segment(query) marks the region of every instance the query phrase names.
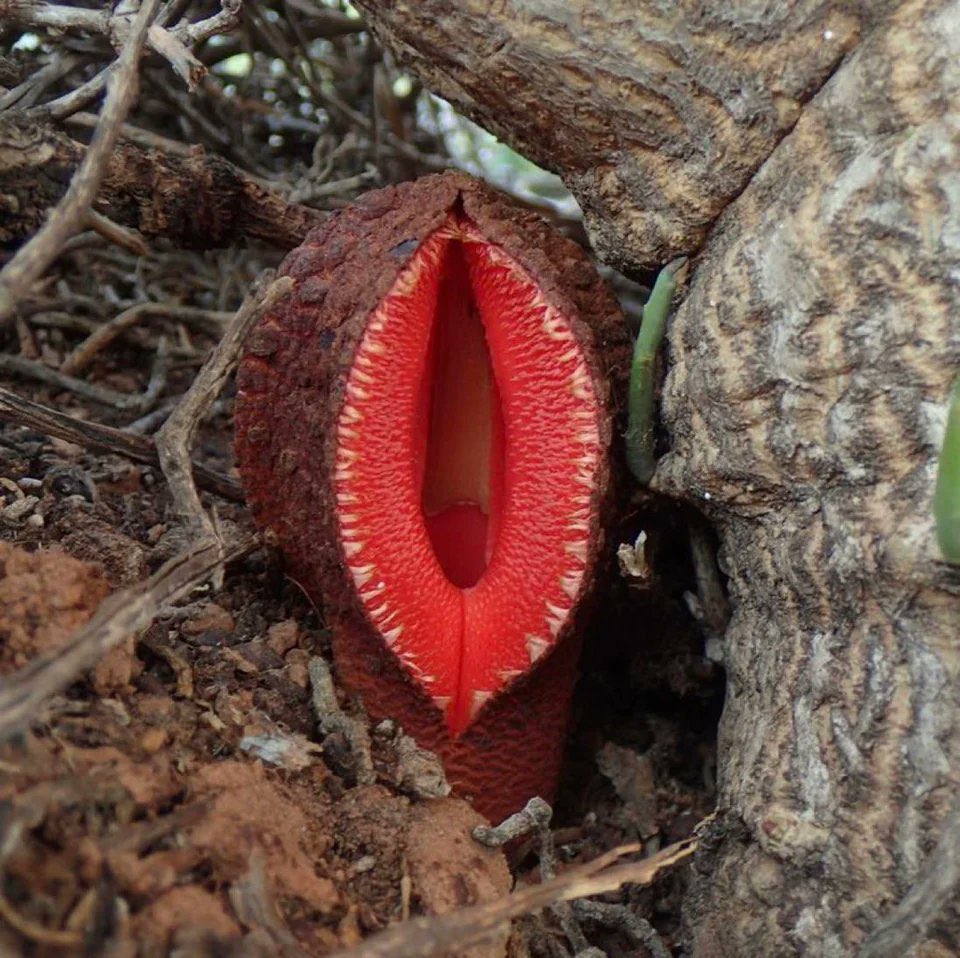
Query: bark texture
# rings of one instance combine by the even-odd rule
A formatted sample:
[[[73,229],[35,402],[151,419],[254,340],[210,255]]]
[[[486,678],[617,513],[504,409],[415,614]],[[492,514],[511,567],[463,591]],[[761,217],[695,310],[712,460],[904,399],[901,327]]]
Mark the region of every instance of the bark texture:
[[[960,1],[914,0],[897,5],[743,4],[612,5],[503,2],[495,9],[467,0],[440,17],[438,1],[361,2],[382,38],[434,88],[532,157],[559,170],[579,195],[601,255],[629,268],[695,249],[724,205],[670,334],[671,366],[662,406],[672,445],[654,480],[661,492],[698,502],[717,525],[734,613],[726,640],[729,694],[721,731],[720,815],[700,854],[686,909],[687,951],[693,956],[792,955],[948,956],[960,950],[954,800],[960,781],[960,574],[938,561],[930,506],[950,387],[960,363]]]
[[[892,908],[922,876],[960,783],[960,575],[939,563],[930,506],[950,387],[960,363],[960,2],[906,2],[837,72],[739,200],[724,214],[671,332],[672,365],[663,402],[673,446],[657,472],[657,488],[682,497],[698,496],[720,531],[734,614],[726,639],[728,701],[721,731],[721,812],[711,852],[702,856],[685,916],[693,955],[850,955],[874,931],[876,948]],[[871,954],[955,955],[960,944],[957,915],[948,909],[919,934],[925,949],[909,951],[901,944]]]
[[[720,3],[715,0],[684,0],[680,3],[578,0],[502,0],[494,5],[484,0],[358,0],[377,36],[434,91],[538,163],[561,174],[582,205],[593,244],[604,259],[622,267],[651,266],[698,248],[712,223],[797,120],[803,106],[856,43],[864,25],[891,4],[797,0]]]
[[[253,237],[285,249],[298,245],[308,231],[326,218],[325,212],[287,202],[280,194],[263,186],[230,163],[199,148],[184,157],[141,148],[130,143],[121,143],[113,154],[94,208],[122,225],[137,229],[147,237],[166,237],[182,247],[205,249],[226,245],[243,237]],[[32,236],[44,222],[50,209],[61,199],[84,156],[86,147],[46,124],[13,110],[0,116],[0,245],[11,245]]]

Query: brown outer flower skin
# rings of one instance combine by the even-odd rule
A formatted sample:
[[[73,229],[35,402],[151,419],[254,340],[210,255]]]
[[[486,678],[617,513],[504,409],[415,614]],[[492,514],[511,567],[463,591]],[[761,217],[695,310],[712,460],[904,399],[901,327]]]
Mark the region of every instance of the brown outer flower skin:
[[[544,222],[478,180],[453,171],[371,192],[315,230],[285,259],[280,272],[296,281],[291,295],[261,319],[248,340],[237,378],[236,457],[250,508],[267,541],[280,547],[290,574],[322,609],[331,633],[337,675],[343,688],[361,697],[372,719],[393,718],[423,746],[440,754],[453,787],[493,821],[517,810],[535,793],[551,800],[558,780],[590,588],[611,497],[610,456],[605,454],[592,495],[591,548],[577,610],[569,617],[550,652],[486,706],[466,732],[454,740],[429,696],[409,677],[367,618],[347,570],[339,539],[333,475],[337,421],[352,360],[371,312],[389,291],[401,269],[425,237],[440,225],[457,203],[488,240],[500,246],[536,278],[543,296],[568,318],[587,359],[597,396],[609,406],[609,379],[597,356],[612,358],[621,371],[629,364],[629,344],[621,311],[584,251]],[[611,416],[601,426],[601,445],[608,454],[612,438]]]

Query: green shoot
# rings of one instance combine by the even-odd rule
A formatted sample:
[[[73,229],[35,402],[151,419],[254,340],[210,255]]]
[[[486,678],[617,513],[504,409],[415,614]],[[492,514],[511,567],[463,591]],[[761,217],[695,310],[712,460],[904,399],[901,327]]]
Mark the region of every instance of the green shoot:
[[[934,498],[934,516],[939,546],[944,559],[950,563],[960,564],[960,376],[958,376],[952,390],[943,447],[940,456]]]
[[[655,384],[654,380],[656,356],[663,339],[672,298],[676,285],[681,282],[688,262],[686,257],[680,257],[663,268],[658,275],[648,300],[644,307],[641,327],[635,342],[631,370],[628,403],[628,426],[625,438],[627,462],[632,473],[639,483],[646,486],[656,469],[655,440]]]

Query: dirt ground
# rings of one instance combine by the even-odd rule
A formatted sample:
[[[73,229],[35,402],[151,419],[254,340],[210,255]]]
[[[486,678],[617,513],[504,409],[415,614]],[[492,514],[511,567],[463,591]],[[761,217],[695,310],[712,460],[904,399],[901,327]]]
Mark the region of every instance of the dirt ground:
[[[82,680],[48,704],[30,732],[2,748],[0,798],[5,826],[1,941],[8,954],[100,954],[109,942],[117,955],[213,955],[262,931],[257,908],[275,917],[274,941],[290,936],[309,954],[328,954],[413,913],[437,913],[506,893],[514,881],[536,881],[537,850],[532,839],[511,850],[510,860],[471,841],[468,829],[482,820],[458,799],[419,798],[402,773],[396,730],[377,728],[370,735],[376,783],[358,785],[354,757],[340,734],[318,738],[308,663],[326,652],[323,620],[270,554],[260,550],[229,567],[223,590],[212,596],[206,588],[110,653]],[[590,859],[619,843],[641,839],[649,850],[684,837],[710,811],[718,677],[692,643],[699,641],[677,598],[636,591],[613,572],[587,652],[567,773],[555,821],[561,868]],[[169,556],[178,528],[160,472],[5,424],[0,433],[4,506],[0,548],[0,670],[7,675],[62,645],[110,592],[139,581]],[[654,921],[669,942],[676,934],[682,874],[651,890],[624,891],[616,900]],[[228,395],[199,445],[203,462],[227,472],[230,467],[230,400]],[[149,372],[123,345],[101,357],[92,381],[137,386]],[[124,418],[55,390],[26,387],[22,381],[3,384],[39,402],[105,423]],[[518,924],[512,953],[553,954],[549,941],[563,937],[550,915]],[[623,933],[598,928],[590,932],[612,954],[636,953]],[[243,505],[209,498],[223,523],[249,524]],[[36,336],[50,351],[71,340],[42,330]],[[681,518],[660,512],[665,542]]]

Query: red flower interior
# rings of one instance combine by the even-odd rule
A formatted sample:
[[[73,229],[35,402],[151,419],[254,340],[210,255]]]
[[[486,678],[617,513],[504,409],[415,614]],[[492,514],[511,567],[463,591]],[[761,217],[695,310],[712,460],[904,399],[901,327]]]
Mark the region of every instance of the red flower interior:
[[[422,243],[369,320],[354,358],[338,419],[335,481],[341,546],[365,611],[381,636],[442,711],[451,734],[459,735],[471,724],[485,703],[533,665],[552,646],[582,591],[596,473],[600,460],[600,402],[568,318],[546,301],[533,277],[500,247],[486,240],[464,213],[454,212]]]

